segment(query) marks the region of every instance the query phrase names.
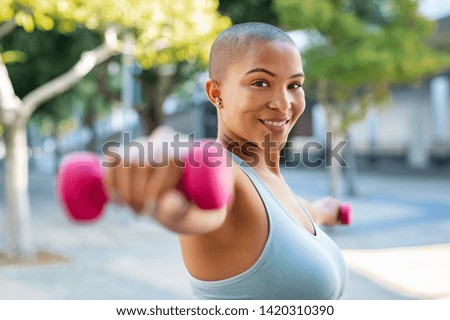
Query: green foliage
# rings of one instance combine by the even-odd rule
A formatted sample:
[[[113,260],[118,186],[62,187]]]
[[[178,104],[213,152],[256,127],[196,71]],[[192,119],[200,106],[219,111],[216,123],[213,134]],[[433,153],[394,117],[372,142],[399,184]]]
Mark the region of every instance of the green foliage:
[[[330,25],[333,18],[334,10],[332,3],[327,0],[304,1],[292,0],[283,0],[281,1],[274,1],[274,7],[282,24],[289,27],[291,29],[297,29],[314,28],[323,33],[330,30]]]
[[[2,39],[2,44],[6,52],[11,51],[17,51],[22,52],[27,59],[18,63],[8,65],[9,75],[17,95],[22,98],[32,90],[67,71],[76,63],[83,51],[89,50],[103,42],[101,36],[83,28],[78,28],[68,35],[58,33],[54,30],[47,32],[43,32],[39,30],[29,33],[21,28],[17,28],[7,36]]]
[[[11,33],[2,39],[3,48],[7,50],[3,54],[10,52],[20,52],[24,58],[20,61],[16,58],[14,64],[7,64],[10,78],[13,84],[16,94],[21,98],[36,88],[46,83],[70,69],[78,60],[82,52],[93,48],[102,42],[101,36],[87,29],[77,28],[70,34],[61,34],[53,30],[46,32],[39,30],[28,32],[21,28],[17,28]],[[46,119],[51,122],[56,123],[72,116],[72,111],[71,107],[73,100],[79,94],[75,88],[64,93],[45,103],[34,113],[33,118],[41,120]],[[92,73],[87,75],[87,78],[92,78]],[[82,86],[85,80],[83,79],[79,85]]]
[[[219,0],[219,6],[218,11],[222,14],[227,16],[231,18],[233,24],[256,21],[263,22],[275,25],[279,24],[278,18],[275,12],[272,7],[272,0],[248,0],[244,1],[230,0]]]
[[[0,53],[3,63],[7,64],[18,63],[22,63],[26,61],[27,60],[27,56],[26,53],[23,52],[18,50],[12,50],[3,52]]]
[[[389,97],[389,89],[391,85],[410,83],[450,67],[450,55],[430,47],[427,41],[433,30],[434,24],[417,13],[417,1],[409,0],[370,0],[366,1],[354,0],[274,0],[274,7],[283,26],[288,29],[302,29],[320,34],[320,40],[302,53],[305,64],[306,79],[307,88],[314,92],[316,99],[323,105],[338,115],[340,119],[337,130],[345,132],[352,123],[364,117],[370,105],[379,104]]]
[[[59,33],[71,33],[79,26],[101,32],[112,26],[116,28],[120,35],[133,34],[136,40],[135,56],[144,68],[149,68],[153,65],[185,60],[192,61],[199,60],[203,62],[207,60],[210,45],[217,34],[231,24],[229,18],[221,16],[216,10],[219,3],[215,0],[174,0],[170,1],[158,0],[117,0],[113,1],[101,0],[0,0],[0,23],[13,20],[27,32],[31,32],[35,29],[46,31],[56,28]]]

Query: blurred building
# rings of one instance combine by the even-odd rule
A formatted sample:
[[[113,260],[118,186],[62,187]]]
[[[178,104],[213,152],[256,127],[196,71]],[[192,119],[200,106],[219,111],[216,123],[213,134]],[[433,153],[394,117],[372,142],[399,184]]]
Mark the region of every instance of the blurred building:
[[[392,90],[392,101],[380,111],[371,111],[365,120],[355,125],[351,130],[351,137],[357,154],[370,156],[374,159],[388,157],[402,159],[412,167],[423,168],[432,165],[442,165],[450,163],[450,102],[449,98],[450,86],[450,72],[446,72],[426,81],[418,87],[399,87]]]
[[[372,110],[368,115],[365,120],[355,125],[351,130],[351,136],[356,153],[376,160],[388,157],[403,160],[411,167],[418,168],[424,168],[434,166],[450,165],[450,70],[444,70],[439,74],[425,80],[419,86],[399,87],[392,88],[392,99],[386,106],[379,111]],[[438,26],[434,41],[439,41],[439,47],[450,48],[450,16],[437,20]]]

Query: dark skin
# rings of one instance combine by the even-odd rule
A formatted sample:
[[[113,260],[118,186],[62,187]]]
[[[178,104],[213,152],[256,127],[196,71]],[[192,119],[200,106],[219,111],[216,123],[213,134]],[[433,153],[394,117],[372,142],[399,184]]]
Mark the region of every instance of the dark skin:
[[[250,161],[250,165],[255,169],[274,195],[306,232],[315,234],[315,227],[311,222],[310,217],[318,224],[333,225],[338,223],[339,201],[329,196],[312,203],[297,197],[290,189],[281,174],[279,165],[280,151],[295,123],[305,109],[305,101],[302,85],[304,78],[300,54],[293,44],[278,42],[254,43],[240,59],[231,65],[221,79],[210,79],[204,84],[209,100],[217,107],[219,124],[217,140],[242,159],[250,152],[262,161]],[[120,167],[107,170],[105,182],[109,193],[115,195],[140,215],[148,202],[158,203],[158,208],[151,216],[168,229],[178,233],[184,262],[191,275],[202,280],[220,280],[239,274],[249,268],[256,262],[264,247],[270,230],[264,205],[252,183],[242,170],[233,162],[232,172],[233,184],[233,201],[224,208],[216,210],[202,210],[187,201],[185,197],[175,189],[181,170],[174,165],[162,168],[126,168]],[[263,144],[266,138],[270,137],[271,145]],[[244,147],[231,149],[237,143]],[[299,202],[303,204],[308,213],[303,210]],[[133,185],[133,190],[142,190],[138,193],[131,191]],[[156,131],[150,139],[158,136]]]

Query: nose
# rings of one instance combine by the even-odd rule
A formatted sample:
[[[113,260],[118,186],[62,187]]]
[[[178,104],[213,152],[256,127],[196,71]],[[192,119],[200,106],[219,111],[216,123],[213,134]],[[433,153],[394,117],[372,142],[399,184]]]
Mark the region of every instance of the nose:
[[[278,110],[281,112],[285,112],[290,108],[292,107],[292,103],[291,98],[289,94],[286,90],[278,90],[277,95],[273,97],[273,98],[268,105],[269,108],[273,110]]]

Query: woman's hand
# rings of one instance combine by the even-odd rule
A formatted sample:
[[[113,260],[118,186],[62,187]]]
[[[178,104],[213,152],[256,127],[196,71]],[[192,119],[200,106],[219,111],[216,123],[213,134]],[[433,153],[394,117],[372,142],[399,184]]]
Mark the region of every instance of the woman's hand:
[[[105,157],[105,162],[115,164],[107,166],[104,181],[108,195],[113,202],[127,205],[138,215],[146,215],[151,217],[168,229],[177,233],[188,234],[197,234],[211,232],[218,228],[225,221],[226,207],[214,210],[202,210],[193,203],[187,200],[184,194],[177,190],[177,186],[181,177],[184,167],[182,161],[170,151],[165,150],[166,154],[157,154],[158,160],[164,159],[163,164],[156,165],[147,160],[139,164],[139,157],[142,161],[143,154],[132,160],[116,154],[114,158]],[[149,141],[163,141],[170,145],[170,136],[165,128],[164,132],[156,130],[157,134],[152,134]],[[153,145],[154,150],[150,151],[161,153],[163,149]]]
[[[339,216],[340,212],[340,208],[341,202],[335,198],[330,196],[328,197],[322,198],[315,201],[312,204],[316,213],[315,222],[320,225],[321,224],[327,226],[333,226],[340,223]]]

